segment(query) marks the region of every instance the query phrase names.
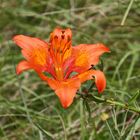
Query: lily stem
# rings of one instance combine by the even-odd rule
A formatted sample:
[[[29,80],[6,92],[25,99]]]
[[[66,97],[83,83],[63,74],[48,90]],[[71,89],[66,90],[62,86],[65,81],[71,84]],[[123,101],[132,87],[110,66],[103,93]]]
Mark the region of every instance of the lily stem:
[[[138,109],[134,107],[127,104],[122,103],[114,100],[115,99],[105,99],[97,96],[93,96],[94,98],[101,102],[102,102],[115,106],[119,106],[127,110],[129,110],[140,114],[140,109]]]
[[[88,99],[92,99],[96,102],[102,103],[106,103],[111,105],[114,106],[118,106],[126,110],[132,111],[138,113],[140,116],[140,108],[136,108],[132,106],[131,106],[128,104],[123,103],[118,101],[115,101],[112,97],[111,99],[107,99],[96,96],[90,95],[92,94],[88,94],[84,95],[86,94],[76,93],[79,95],[80,95],[81,98],[86,99],[87,98]]]

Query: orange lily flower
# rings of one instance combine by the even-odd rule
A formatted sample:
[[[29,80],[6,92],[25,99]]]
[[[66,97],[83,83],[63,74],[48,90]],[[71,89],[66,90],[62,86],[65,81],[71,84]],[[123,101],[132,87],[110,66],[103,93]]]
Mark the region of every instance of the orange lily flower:
[[[16,35],[13,39],[16,44],[22,49],[21,51],[26,60],[22,60],[17,66],[16,69],[16,73],[19,74],[24,71],[27,70],[31,69],[35,70],[42,80],[46,81],[50,87],[54,90],[56,94],[59,98],[62,105],[65,108],[69,107],[72,103],[77,91],[80,87],[82,83],[88,80],[93,79],[93,75],[95,78],[95,83],[99,93],[103,92],[106,86],[106,80],[103,72],[99,70],[95,70],[91,69],[91,65],[95,65],[99,62],[99,58],[103,53],[108,52],[109,52],[109,49],[102,44],[81,44],[77,46],[73,47],[72,44],[72,33],[70,29],[69,28],[64,30],[65,29],[56,28],[50,35],[50,40],[48,43],[37,38],[30,37],[22,35]]]

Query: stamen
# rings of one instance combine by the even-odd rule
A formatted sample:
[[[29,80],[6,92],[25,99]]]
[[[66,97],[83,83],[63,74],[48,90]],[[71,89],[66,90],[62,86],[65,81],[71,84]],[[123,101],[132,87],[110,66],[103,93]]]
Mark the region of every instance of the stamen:
[[[64,30],[61,31],[63,35],[65,32]]]
[[[63,72],[61,67],[59,66],[57,67],[56,65],[55,69],[58,80],[63,80]]]
[[[61,38],[64,39],[66,37],[63,35],[61,35]]]

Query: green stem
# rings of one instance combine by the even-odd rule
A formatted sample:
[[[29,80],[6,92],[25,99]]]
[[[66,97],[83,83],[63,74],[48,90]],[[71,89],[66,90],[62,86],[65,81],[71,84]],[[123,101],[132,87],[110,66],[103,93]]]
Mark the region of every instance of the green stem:
[[[134,0],[131,0],[128,6],[123,18],[121,24],[123,26],[125,22],[131,8],[133,4]]]
[[[100,97],[94,96],[94,99],[95,97],[98,101],[106,103],[111,105],[118,106],[119,106],[125,109],[135,112],[140,114],[140,109],[138,109],[134,107],[127,104],[122,103],[114,100],[112,99],[104,99]]]

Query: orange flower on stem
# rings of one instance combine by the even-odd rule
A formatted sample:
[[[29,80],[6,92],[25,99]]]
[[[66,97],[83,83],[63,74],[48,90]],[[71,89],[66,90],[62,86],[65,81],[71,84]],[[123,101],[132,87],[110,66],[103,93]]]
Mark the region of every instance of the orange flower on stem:
[[[48,43],[37,38],[30,37],[22,35],[16,35],[13,39],[16,44],[22,49],[21,51],[23,55],[25,58],[25,60],[23,60],[17,65],[16,69],[16,73],[19,74],[24,71],[26,70],[33,69],[35,70],[42,80],[46,81],[50,87],[54,90],[56,94],[59,98],[62,105],[65,108],[69,107],[72,103],[77,91],[80,87],[82,83],[88,80],[93,79],[93,75],[95,78],[95,83],[97,87],[99,93],[103,92],[106,86],[106,80],[103,72],[99,70],[95,70],[91,69],[91,65],[95,65],[98,64],[100,55],[101,55],[106,52],[109,52],[109,49],[102,44],[81,44],[77,46],[73,47],[72,44],[72,33],[70,29],[65,29],[56,28],[50,35],[50,40]]]

